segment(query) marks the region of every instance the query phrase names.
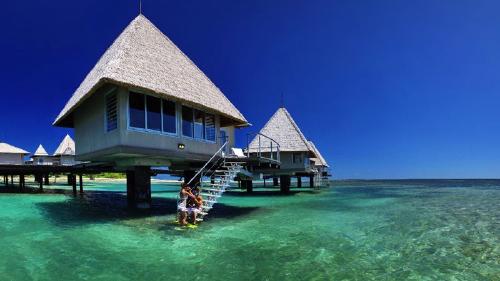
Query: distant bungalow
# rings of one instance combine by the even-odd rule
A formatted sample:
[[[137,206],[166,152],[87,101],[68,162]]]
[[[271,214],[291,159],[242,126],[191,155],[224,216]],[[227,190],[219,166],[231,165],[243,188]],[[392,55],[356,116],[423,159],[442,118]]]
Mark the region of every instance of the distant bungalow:
[[[52,158],[46,151],[44,147],[40,144],[35,152],[32,156],[32,164],[37,165],[52,165]]]
[[[30,153],[22,149],[11,145],[6,143],[0,143],[0,165],[23,165],[24,163],[24,157]]]
[[[150,166],[166,166],[170,168],[184,171],[185,179],[193,177],[197,168],[210,158],[226,140],[234,144],[234,128],[248,125],[247,120],[212,82],[178,47],[143,15],[138,15],[124,30],[99,60],[69,100],[54,122],[55,126],[74,128],[74,135],[76,143],[76,160],[109,163],[127,172],[128,194],[135,201],[147,206],[151,198],[150,191]],[[224,139],[218,139],[223,134]]]
[[[31,158],[33,165],[53,165],[72,166],[78,163],[75,160],[75,143],[72,138],[67,134],[60,143],[57,148],[53,155],[49,155],[46,151],[41,143]]]
[[[316,169],[315,173],[316,177],[315,182],[317,185],[321,186],[325,184],[325,180],[328,180],[329,174],[328,175],[329,166],[328,164],[320,152],[316,147],[312,141],[309,141],[310,146],[313,150],[315,157],[310,159],[313,163],[313,167]]]
[[[251,155],[259,153],[257,149],[261,145],[260,152],[271,153],[272,147],[261,142],[272,143],[269,139],[274,141],[279,144],[280,165],[279,169],[262,169],[261,172],[265,175],[269,175],[274,178],[275,184],[277,186],[277,177],[280,177],[282,191],[288,191],[290,184],[291,176],[297,177],[298,185],[301,186],[301,178],[305,176],[310,178],[310,184],[314,186],[314,179],[317,172],[310,160],[316,156],[313,148],[287,110],[281,106],[273,115],[251,142],[249,146],[249,150]],[[273,153],[278,149],[275,147]]]
[[[54,153],[53,163],[56,165],[71,166],[76,164],[75,159],[75,143],[73,139],[68,135],[66,135],[63,139]]]

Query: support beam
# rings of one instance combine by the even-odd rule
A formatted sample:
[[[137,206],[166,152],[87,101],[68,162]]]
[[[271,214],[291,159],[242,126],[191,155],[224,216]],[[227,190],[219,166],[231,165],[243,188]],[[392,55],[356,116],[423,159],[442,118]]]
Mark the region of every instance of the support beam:
[[[275,187],[279,186],[279,184],[278,177],[273,177],[273,186],[275,186]]]
[[[44,175],[44,185],[49,185],[50,184],[49,179],[49,175],[47,174],[48,175]]]
[[[312,175],[309,176],[309,181],[310,181],[309,185],[312,189],[314,186],[314,176]]]
[[[38,178],[39,187],[39,191],[42,192],[43,192],[43,180],[41,180],[41,175],[37,175],[34,177]]]
[[[253,182],[250,178],[250,180],[241,180],[242,188],[247,189],[245,190],[249,193],[253,192]]]
[[[20,181],[19,179],[19,185],[21,190],[24,190],[25,186],[25,175],[21,174],[19,177]]]
[[[266,178],[263,178],[263,187],[266,188]]]
[[[288,193],[290,190],[291,177],[288,175],[281,175],[280,178],[280,191],[283,193]]]
[[[297,176],[297,187],[300,188],[302,187],[302,177],[301,176]]]
[[[82,174],[79,174],[79,184],[80,194],[83,194],[83,179]]]
[[[73,192],[73,196],[74,194],[76,197],[77,192],[76,179],[76,175],[72,174],[71,175],[71,183]]]
[[[150,167],[146,166],[134,166],[131,170],[127,171],[127,197],[130,207],[141,209],[149,209],[151,206],[151,172]]]

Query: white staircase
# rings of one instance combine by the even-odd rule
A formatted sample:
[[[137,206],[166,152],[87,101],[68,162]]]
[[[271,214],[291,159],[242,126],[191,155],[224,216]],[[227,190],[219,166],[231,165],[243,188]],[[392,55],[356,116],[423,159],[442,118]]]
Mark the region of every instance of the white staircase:
[[[200,177],[200,193],[203,198],[202,212],[198,214],[197,221],[203,221],[204,218],[218,201],[224,192],[230,188],[230,182],[244,169],[243,164],[245,163],[237,160],[239,159],[229,158],[222,152],[228,143],[226,142],[221,147],[212,157],[196,174],[188,183],[188,186],[195,178]],[[207,181],[203,180],[205,179],[210,179]]]

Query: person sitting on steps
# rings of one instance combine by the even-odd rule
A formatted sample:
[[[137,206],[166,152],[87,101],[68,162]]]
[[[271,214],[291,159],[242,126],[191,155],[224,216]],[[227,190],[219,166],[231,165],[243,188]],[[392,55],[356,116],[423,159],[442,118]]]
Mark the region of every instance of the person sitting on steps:
[[[179,222],[181,226],[187,225],[187,219],[188,213],[187,202],[188,198],[196,199],[196,198],[191,192],[191,188],[185,183],[181,183],[181,188],[179,194],[180,199],[178,204],[177,209],[179,213]]]

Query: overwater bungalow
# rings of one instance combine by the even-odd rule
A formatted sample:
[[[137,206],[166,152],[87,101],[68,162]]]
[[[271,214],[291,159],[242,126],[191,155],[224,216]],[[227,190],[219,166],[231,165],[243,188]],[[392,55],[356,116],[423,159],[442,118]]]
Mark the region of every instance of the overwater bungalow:
[[[314,184],[320,186],[321,186],[328,183],[329,171],[329,167],[330,167],[320,152],[312,141],[309,141],[310,146],[313,150],[315,157],[310,159],[310,160],[313,164],[314,169],[316,170],[315,173],[315,177]]]
[[[0,143],[0,165],[23,165],[24,163],[24,157],[30,153],[27,151],[9,144],[5,143],[1,142],[3,143]]]
[[[76,164],[75,157],[75,143],[73,139],[68,135],[66,135],[61,142],[56,150],[53,155],[53,164],[56,165],[71,166]]]
[[[55,120],[54,126],[73,128],[76,145],[76,160],[108,163],[119,169],[127,172],[127,193],[130,199],[142,207],[147,207],[151,198],[150,191],[150,167],[159,166],[167,166],[172,170],[183,170],[185,178],[190,179],[194,176],[197,169],[213,156],[225,142],[234,143],[234,128],[248,125],[247,120],[219,89],[174,43],[143,15],[139,15],[129,24],[102,56],[71,97]]]
[[[312,147],[286,108],[280,107],[273,115],[250,143],[248,148],[251,155],[262,154],[267,155],[267,157],[274,158],[274,154],[279,153],[279,159],[281,164],[279,169],[269,169],[263,168],[256,171],[263,173],[263,177],[269,176],[273,178],[276,186],[278,176],[280,179],[282,191],[288,191],[291,181],[290,177],[294,176],[297,177],[298,185],[301,186],[301,178],[305,176],[309,177],[311,183],[313,183],[315,170],[310,160],[311,158],[315,157]],[[279,147],[273,147],[273,141],[279,144]]]
[[[42,144],[40,144],[35,152],[31,157],[33,166],[34,165],[52,165],[53,163],[53,157],[49,155],[45,149]]]

